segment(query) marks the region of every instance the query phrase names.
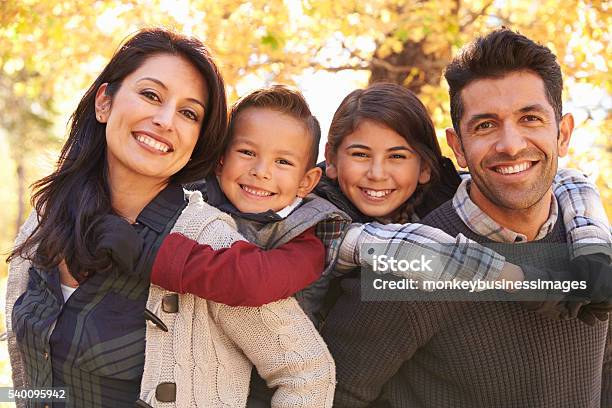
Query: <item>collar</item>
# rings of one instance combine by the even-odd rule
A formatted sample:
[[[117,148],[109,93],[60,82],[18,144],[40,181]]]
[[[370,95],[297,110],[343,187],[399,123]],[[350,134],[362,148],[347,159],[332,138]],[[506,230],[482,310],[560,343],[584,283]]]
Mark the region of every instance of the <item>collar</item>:
[[[185,204],[185,198],[183,189],[180,184],[171,182],[141,211],[136,220],[137,224],[142,224],[159,233],[163,231],[166,225],[175,215],[178,207]]]
[[[260,213],[244,213],[237,209],[227,198],[221,189],[217,178],[214,174],[207,178],[204,186],[206,198],[208,203],[222,211],[234,216],[240,217],[249,220],[264,223],[276,222],[284,219],[296,208],[301,204],[302,198],[297,197],[291,204],[278,212],[271,210]]]
[[[518,233],[500,225],[477,206],[471,199],[468,192],[471,181],[470,179],[464,179],[460,185],[452,201],[454,209],[468,228],[477,234],[485,237],[497,242],[516,243],[521,242],[527,242],[527,237],[523,234]],[[555,196],[553,193],[551,202],[551,206],[548,218],[539,230],[535,240],[540,240],[549,234],[552,230],[558,218],[558,204]]]
[[[283,219],[287,217],[302,203],[303,199],[300,197],[296,197],[294,201],[291,204],[277,212],[276,213],[279,217],[283,218]]]
[[[374,221],[374,219],[365,215],[358,210],[342,192],[337,181],[329,178],[325,175],[325,169],[326,163],[322,162],[316,166],[322,169],[323,174],[319,182],[315,188],[314,193],[319,196],[327,200],[346,213],[350,217],[353,222],[364,223]]]

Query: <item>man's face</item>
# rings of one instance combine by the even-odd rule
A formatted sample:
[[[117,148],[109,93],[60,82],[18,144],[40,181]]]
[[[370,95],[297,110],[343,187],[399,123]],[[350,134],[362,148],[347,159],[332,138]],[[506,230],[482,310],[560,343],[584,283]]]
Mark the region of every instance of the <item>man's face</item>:
[[[540,201],[550,190],[553,178],[556,173],[558,157],[566,155],[573,126],[572,115],[565,115],[558,126],[553,109],[546,97],[544,83],[538,75],[528,71],[516,71],[497,79],[482,79],[474,81],[461,91],[464,111],[460,121],[461,137],[451,129],[447,129],[447,140],[454,151],[460,166],[469,168],[473,181],[470,192],[473,200],[478,204],[488,204],[510,210],[528,209]]]

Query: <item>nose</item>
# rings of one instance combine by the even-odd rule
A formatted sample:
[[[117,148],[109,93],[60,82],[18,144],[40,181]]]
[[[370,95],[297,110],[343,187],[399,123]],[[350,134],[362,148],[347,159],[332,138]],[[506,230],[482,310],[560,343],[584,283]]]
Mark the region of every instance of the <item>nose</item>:
[[[504,153],[510,156],[516,156],[520,152],[527,148],[527,141],[519,128],[514,123],[506,123],[503,127],[500,137],[497,141],[496,146],[496,152],[500,153]]]
[[[387,179],[387,172],[383,161],[378,159],[374,159],[370,161],[367,176],[368,178],[374,181],[379,181]]]
[[[249,173],[250,175],[259,179],[268,180],[271,178],[271,173],[268,165],[265,160],[256,160],[253,164],[251,168]]]
[[[152,118],[153,124],[165,130],[171,131],[173,128],[173,123],[175,111],[174,108],[168,105],[160,106],[155,113]]]

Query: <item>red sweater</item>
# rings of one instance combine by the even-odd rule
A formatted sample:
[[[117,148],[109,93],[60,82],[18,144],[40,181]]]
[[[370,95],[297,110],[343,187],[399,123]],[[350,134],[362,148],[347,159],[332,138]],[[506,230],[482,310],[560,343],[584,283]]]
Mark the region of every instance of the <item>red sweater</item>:
[[[314,234],[313,227],[284,245],[267,251],[245,241],[237,241],[230,247],[215,251],[208,245],[200,244],[178,233],[172,233],[166,237],[156,257],[151,274],[151,282],[165,289],[183,294],[188,293],[217,302],[233,306],[258,306],[289,297],[306,287],[320,277],[325,267],[325,246]]]

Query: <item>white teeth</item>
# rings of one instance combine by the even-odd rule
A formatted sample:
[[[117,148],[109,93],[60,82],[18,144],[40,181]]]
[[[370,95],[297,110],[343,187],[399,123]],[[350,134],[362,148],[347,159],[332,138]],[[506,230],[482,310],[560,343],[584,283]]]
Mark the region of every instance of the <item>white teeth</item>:
[[[495,168],[496,173],[497,172],[505,175],[518,173],[526,170],[532,166],[532,162],[523,162],[525,163],[515,165],[513,166],[499,166]]]
[[[391,193],[394,190],[377,190],[361,189],[369,196],[379,198],[383,197]]]
[[[169,147],[165,144],[159,142],[152,138],[145,135],[139,134],[137,136],[137,140],[142,143],[146,144],[146,145],[151,147],[164,153],[170,151]]]
[[[251,194],[264,197],[265,196],[271,196],[273,193],[267,191],[261,190],[256,190],[243,185],[241,187],[246,191]]]

